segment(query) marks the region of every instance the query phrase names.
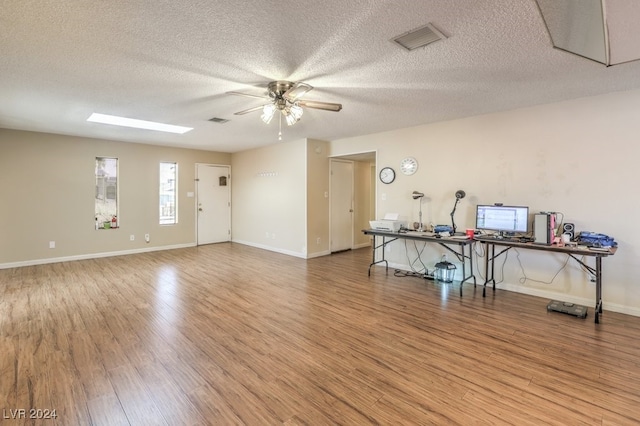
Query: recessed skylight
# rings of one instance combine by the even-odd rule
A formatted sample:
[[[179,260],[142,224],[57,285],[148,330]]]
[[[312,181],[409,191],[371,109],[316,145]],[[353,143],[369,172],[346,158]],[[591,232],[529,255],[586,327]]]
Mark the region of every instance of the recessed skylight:
[[[194,129],[192,128],[160,123],[129,118],[97,113],[92,113],[87,121],[105,124],[128,127],[165,132],[183,134]]]

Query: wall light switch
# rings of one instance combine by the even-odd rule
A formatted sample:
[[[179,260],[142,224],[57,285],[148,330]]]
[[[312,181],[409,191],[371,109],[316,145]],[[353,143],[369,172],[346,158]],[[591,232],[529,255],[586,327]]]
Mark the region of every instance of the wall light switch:
[[[50,249],[54,249],[56,245],[55,246],[55,241],[50,241],[49,243],[49,247]]]
[[[189,198],[193,198],[194,196],[194,192],[187,192],[187,197]]]

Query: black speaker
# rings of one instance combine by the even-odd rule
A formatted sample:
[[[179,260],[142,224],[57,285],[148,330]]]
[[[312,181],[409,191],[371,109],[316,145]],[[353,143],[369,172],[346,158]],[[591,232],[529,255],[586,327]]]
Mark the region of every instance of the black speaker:
[[[566,234],[570,235],[570,239],[573,241],[575,237],[575,227],[573,223],[563,223],[562,228],[562,234]]]

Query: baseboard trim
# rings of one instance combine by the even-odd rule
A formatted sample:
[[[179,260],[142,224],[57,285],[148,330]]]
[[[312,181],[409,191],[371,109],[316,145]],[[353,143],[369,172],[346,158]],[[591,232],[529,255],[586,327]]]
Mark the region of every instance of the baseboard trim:
[[[329,250],[325,250],[327,251],[316,252],[308,254],[306,258],[308,259],[320,257],[328,255],[332,254],[331,253]]]
[[[268,246],[247,241],[232,239],[232,242],[249,246],[265,250],[279,253],[291,256],[305,259],[307,258],[307,254],[300,252],[296,252],[288,250],[281,249],[270,246]]]
[[[354,249],[358,249],[370,247],[369,248],[373,247],[371,241],[368,241],[368,242],[360,244],[354,246]]]
[[[108,252],[95,253],[61,257],[29,260],[25,261],[6,263],[0,264],[0,269],[18,268],[21,267],[47,264],[64,262],[82,260],[110,257],[143,253],[175,249],[193,247],[197,245],[194,243],[189,243],[185,244],[182,244],[166,246],[157,246],[145,248]]]
[[[592,315],[595,304],[595,288],[593,298],[586,298],[573,296],[569,294],[548,291],[540,289],[526,287],[510,284],[502,283],[495,286],[498,289],[514,292],[552,300],[560,300],[566,302],[578,304],[589,307]],[[640,317],[640,309],[638,308],[607,302],[605,298],[603,301],[603,308],[605,312],[608,311]],[[389,262],[389,269],[409,270],[407,265],[393,263]],[[386,266],[383,264],[372,265],[377,268],[383,268]],[[483,282],[478,280],[477,286],[482,286]],[[488,292],[493,291],[491,287],[487,289]],[[466,288],[469,283],[464,284]]]
[[[593,289],[594,297],[590,298],[576,297],[569,294],[547,291],[542,289],[530,288],[517,285],[501,283],[501,284],[496,285],[496,288],[534,296],[554,300],[560,300],[564,302],[579,304],[591,308],[592,313],[595,305],[595,288]],[[640,309],[633,307],[612,303],[608,303],[603,297],[603,310],[626,314],[634,316],[640,316]]]

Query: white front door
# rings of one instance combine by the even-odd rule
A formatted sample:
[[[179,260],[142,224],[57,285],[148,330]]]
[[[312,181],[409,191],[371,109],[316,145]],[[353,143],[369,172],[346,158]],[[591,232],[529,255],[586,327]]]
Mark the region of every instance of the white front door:
[[[334,252],[351,249],[353,246],[353,197],[354,165],[352,161],[331,160],[330,190],[331,194],[330,202],[331,206],[331,244],[330,251]]]
[[[197,203],[197,244],[199,245],[229,241],[231,236],[231,230],[230,219],[231,215],[230,198],[230,170],[229,166],[218,166],[203,164],[197,164],[196,177]]]

